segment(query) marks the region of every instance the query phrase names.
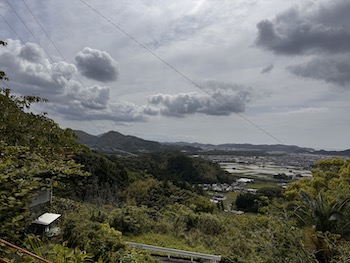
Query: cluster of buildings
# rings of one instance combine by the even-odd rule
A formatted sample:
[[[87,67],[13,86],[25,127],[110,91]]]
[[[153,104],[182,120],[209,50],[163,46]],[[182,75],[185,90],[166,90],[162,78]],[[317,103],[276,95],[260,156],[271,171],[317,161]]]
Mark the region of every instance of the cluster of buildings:
[[[254,183],[254,179],[248,178],[240,178],[235,182],[231,184],[223,183],[203,184],[199,184],[198,186],[202,188],[205,191],[209,191],[222,193],[229,192],[245,192],[256,193],[256,189],[251,188],[246,188],[245,186],[250,183]]]

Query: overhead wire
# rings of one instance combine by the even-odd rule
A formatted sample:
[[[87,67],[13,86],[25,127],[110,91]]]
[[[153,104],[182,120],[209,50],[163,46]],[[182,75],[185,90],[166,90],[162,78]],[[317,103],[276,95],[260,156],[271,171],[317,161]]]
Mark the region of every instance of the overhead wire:
[[[54,59],[53,59],[40,42],[35,36],[31,29],[27,26],[25,22],[18,13],[12,5],[6,0],[4,1],[6,1],[8,5],[26,28],[30,34],[35,40],[39,46],[40,46],[47,56],[52,63],[55,63]],[[56,83],[57,85],[62,86],[65,90],[70,89],[70,85],[69,82],[66,86],[59,83],[56,78],[53,77],[52,73],[48,70],[46,66],[42,64],[40,60],[36,57],[32,50],[26,45],[25,47],[36,61],[37,63],[42,65],[44,69],[51,77]],[[73,103],[75,106],[77,110],[81,112],[82,116],[85,116],[86,120],[90,122],[99,132],[100,134],[103,133],[100,129],[90,117],[84,113],[82,109],[77,104],[77,102],[73,101]],[[0,15],[5,22],[17,36],[24,44],[25,42],[22,38],[1,13],[0,14]],[[93,100],[89,91],[79,79],[78,80],[82,87],[86,89],[87,93],[91,100]],[[65,75],[60,67],[60,66],[57,62],[57,67],[63,76]],[[58,52],[66,63],[68,63],[62,55],[62,53],[58,50],[56,46],[55,47],[58,51]],[[101,120],[99,120],[103,127],[104,125],[105,129],[108,129],[105,125]],[[49,40],[53,43],[51,39]],[[78,76],[75,73],[76,77]],[[46,36],[47,34],[45,30]],[[32,14],[31,10],[30,11]]]
[[[61,84],[53,77],[51,73],[45,66],[41,64],[40,60],[36,57],[32,50],[27,46],[24,47],[29,51],[29,52],[34,59],[35,59],[37,63],[42,65],[44,69],[51,77],[57,85],[61,86]],[[18,34],[16,30],[14,30],[14,29],[2,15],[0,12],[0,15],[5,22],[12,30],[23,43],[25,43],[25,42],[22,37]],[[76,107],[81,110],[78,106]],[[7,86],[9,86],[8,83]],[[97,127],[96,124],[95,126]]]
[[[46,37],[50,42],[62,59],[68,64],[68,62],[67,60],[54,42],[49,35],[40,22],[36,17],[36,16],[32,10],[28,5],[25,0],[22,0],[22,1],[33,18],[39,26]],[[82,81],[76,72],[74,70],[73,75],[75,76],[78,81],[87,92],[87,95],[91,98],[89,99],[94,100],[91,95],[89,90],[88,89]],[[114,125],[107,117],[107,115],[103,114],[102,113],[102,118],[103,116],[105,120],[110,123],[111,127],[114,127]],[[101,123],[106,129],[108,129],[102,121]]]
[[[140,46],[157,59],[186,80],[193,85],[201,90],[235,114],[265,134],[279,143],[283,144],[281,140],[274,136],[269,132],[264,129],[231,107],[198,84],[185,74],[173,66],[161,57],[154,52],[131,35],[123,29],[92,6],[87,3],[83,0],[80,0],[82,3],[113,26],[129,38]],[[37,24],[38,24],[58,53],[66,63],[68,63],[62,54],[54,43],[48,35],[44,28],[36,18],[34,14],[27,4],[24,0],[22,0],[26,7],[33,17]],[[23,20],[7,0],[5,0],[16,15],[21,21],[33,37],[51,60],[54,62],[50,55],[46,51],[35,36],[32,31],[28,28]],[[3,19],[21,40],[24,43],[23,39],[19,35],[0,13],[0,15]],[[90,96],[90,93],[80,80],[78,76],[75,74],[79,82],[87,91]],[[32,55],[35,56],[31,50],[26,46]],[[51,76],[57,84],[59,84],[56,79]],[[51,75],[49,71],[44,67],[49,74]],[[62,71],[58,66],[59,69],[64,76]],[[79,110],[82,109],[78,106]],[[107,117],[106,120],[110,121]],[[89,122],[93,123],[90,119]],[[95,125],[96,129],[98,127]]]
[[[30,34],[35,40],[39,46],[40,46],[47,56],[52,63],[56,63],[50,55],[41,44],[40,42],[35,36],[31,29],[27,26],[25,22],[18,13],[12,5],[6,0],[5,0],[9,6],[22,23],[26,28]],[[57,85],[62,86],[65,90],[70,89],[70,85],[69,82],[66,86],[59,83],[56,78],[54,78],[52,74],[47,68],[36,56],[30,48],[26,45],[25,46],[25,47],[36,61],[37,63],[42,65],[44,69],[51,77],[56,83]],[[77,110],[81,112],[82,116],[85,116],[86,120],[90,122],[99,132],[101,134],[103,133],[100,129],[89,116],[85,114],[81,108],[77,104],[77,102],[73,101],[73,103],[75,106]],[[0,15],[5,22],[22,42],[25,43],[23,39],[11,25],[1,13],[0,14]],[[82,87],[86,89],[88,96],[93,100],[89,91],[84,85],[81,81],[77,81],[82,85]],[[57,67],[63,76],[65,75],[61,69],[59,64],[57,64]],[[103,126],[107,129],[108,129],[105,125],[101,120],[99,120]],[[64,62],[68,63],[64,58],[63,56]],[[58,53],[61,54],[61,52]]]
[[[168,62],[139,41],[125,30],[100,12],[95,8],[83,0],[80,0],[82,3],[99,16],[109,23],[119,31],[129,38],[149,53],[157,59],[186,80],[190,83],[204,92],[218,102],[245,121],[247,122],[274,140],[281,144],[285,144],[281,140],[274,136],[269,132],[237,111],[215,96],[193,80],[185,74],[176,68]]]
[[[5,0],[8,5],[15,14],[17,16],[28,31],[45,53],[49,59],[52,63],[56,63],[55,62],[54,60],[41,44],[32,31],[26,24],[25,22],[18,13],[12,5],[6,0]],[[53,77],[52,73],[48,70],[46,66],[42,64],[40,60],[36,57],[32,50],[26,45],[25,46],[25,47],[30,53],[37,63],[42,65],[45,70],[51,77],[56,83],[57,85],[61,86],[65,89],[69,88],[70,90],[69,82],[66,86],[59,83],[56,78]],[[85,114],[84,113],[80,107],[73,100],[73,104],[74,103],[76,108],[81,112],[83,116],[85,115],[86,119],[97,129],[101,134],[102,132],[96,124],[94,124],[93,120],[90,119],[88,115]],[[0,15],[2,18],[11,29],[24,44],[25,42],[13,27],[8,22],[4,16],[0,13]],[[58,63],[57,66],[63,77],[65,75],[59,65]],[[87,92],[90,97],[90,94],[86,87],[80,82],[82,81],[78,81],[87,91]],[[61,53],[62,52],[57,51],[62,57],[66,63],[68,63],[64,58]],[[103,122],[101,122],[103,126],[107,129]],[[92,96],[91,99],[93,100]]]

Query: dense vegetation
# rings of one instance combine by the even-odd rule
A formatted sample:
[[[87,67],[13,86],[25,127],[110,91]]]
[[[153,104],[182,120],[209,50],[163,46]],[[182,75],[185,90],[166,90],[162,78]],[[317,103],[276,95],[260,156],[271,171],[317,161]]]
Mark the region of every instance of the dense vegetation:
[[[274,189],[260,189],[257,195],[238,195],[236,206],[250,212],[243,215],[236,215],[224,212],[211,202],[205,193],[192,185],[199,183],[230,182],[235,180],[216,165],[199,158],[192,158],[178,152],[168,152],[131,157],[108,156],[93,152],[76,142],[74,133],[68,129],[64,130],[44,115],[37,115],[25,111],[33,103],[45,101],[34,96],[12,96],[9,89],[2,89],[0,95],[0,237],[25,248],[54,262],[158,262],[147,253],[130,248],[124,241],[130,241],[221,255],[224,262],[348,262],[350,258],[350,217],[349,213],[350,181],[350,160],[334,159],[319,162],[313,172],[313,178],[300,180],[290,185],[284,192]],[[39,212],[29,208],[30,200],[40,188],[53,186],[54,200],[40,211],[60,212],[63,216],[61,223],[62,235],[50,240],[24,234],[24,229]],[[35,262],[29,258],[0,244],[0,257],[12,262]],[[5,72],[0,72],[1,80],[6,78]]]

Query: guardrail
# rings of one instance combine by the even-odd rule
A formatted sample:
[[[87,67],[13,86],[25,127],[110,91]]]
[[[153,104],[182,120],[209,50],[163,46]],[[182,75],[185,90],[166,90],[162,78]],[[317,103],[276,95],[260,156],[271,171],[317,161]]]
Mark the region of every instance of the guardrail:
[[[143,244],[131,242],[125,242],[132,247],[141,249],[154,251],[158,252],[162,252],[167,254],[169,259],[171,254],[190,257],[191,261],[192,263],[194,258],[208,259],[214,262],[220,262],[221,260],[221,256],[217,255],[206,254],[188,251],[176,249],[168,248]]]

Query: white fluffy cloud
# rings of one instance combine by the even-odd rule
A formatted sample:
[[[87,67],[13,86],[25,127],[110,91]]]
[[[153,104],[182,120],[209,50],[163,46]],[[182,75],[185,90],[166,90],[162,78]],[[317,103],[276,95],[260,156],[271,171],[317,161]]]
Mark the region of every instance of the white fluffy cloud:
[[[21,44],[20,41],[9,39],[5,41],[9,44],[0,50],[0,59],[4,66],[4,69],[10,79],[9,84],[14,84],[17,92],[32,93],[40,94],[44,93],[50,97],[49,99],[54,95],[58,95],[64,92],[64,85],[68,85],[71,79],[72,74],[76,72],[76,67],[72,64],[61,61],[62,62],[50,62],[48,58],[46,57],[44,52],[38,45],[31,43]]]
[[[176,95],[162,94],[153,95],[148,98],[148,102],[154,107],[158,107],[159,111],[162,115],[179,117],[183,117],[190,114],[199,113],[209,115],[220,115],[227,116],[233,113],[240,113],[245,111],[246,107],[256,96],[251,88],[233,84],[214,81],[207,81],[202,83],[202,87],[208,93],[201,94],[196,92],[175,94]]]
[[[35,94],[48,99],[50,103],[45,107],[55,114],[60,115],[68,119],[104,119],[119,122],[126,122],[143,121],[147,119],[144,116],[144,107],[128,102],[119,101],[115,102],[110,102],[110,87],[97,85],[89,86],[85,86],[79,81],[73,79],[77,72],[75,65],[63,61],[53,62],[48,59],[44,51],[41,47],[33,43],[22,44],[18,41],[8,39],[6,48],[0,49],[0,60],[5,66],[3,69],[7,74],[10,79],[9,86],[14,89],[13,92],[19,92],[23,94]],[[114,63],[105,53],[84,48],[95,55],[100,53],[101,57],[108,59],[106,65],[111,65]],[[116,71],[111,70],[112,75],[116,76]],[[87,59],[91,64],[93,60]],[[106,60],[102,59],[100,62]]]
[[[77,65],[78,69],[80,70],[81,74],[88,78],[95,80],[104,82],[108,82],[117,80],[119,74],[119,70],[117,62],[106,52],[86,47],[84,49],[78,52],[75,58]]]

